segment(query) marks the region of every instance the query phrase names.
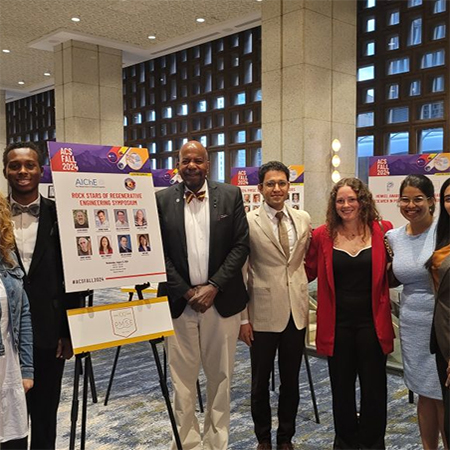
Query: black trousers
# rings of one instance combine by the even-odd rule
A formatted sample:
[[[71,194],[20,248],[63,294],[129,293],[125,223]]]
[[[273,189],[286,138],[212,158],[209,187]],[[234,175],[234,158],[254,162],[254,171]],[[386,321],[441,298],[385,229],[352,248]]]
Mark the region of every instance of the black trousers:
[[[42,450],[55,449],[56,442],[57,414],[60,398],[62,377],[64,369],[64,359],[56,359],[56,348],[48,349],[42,349],[34,347],[34,386],[27,394],[27,401],[28,411],[31,421],[31,444],[30,449]]]
[[[277,348],[280,379],[278,410],[278,421],[277,440],[278,444],[290,442],[295,433],[295,424],[299,401],[299,372],[303,354],[306,328],[297,330],[291,315],[288,325],[284,331],[279,333],[273,332],[254,332],[254,340],[250,349],[252,378],[251,397],[251,410],[256,435],[258,442],[271,442],[271,415],[269,385],[271,372],[274,366],[274,362]]]
[[[0,450],[27,450],[27,439],[25,436],[25,438],[8,441],[0,444]]]
[[[373,326],[357,327],[341,327],[337,326],[335,334],[335,344],[333,356],[328,359],[333,401],[333,413],[335,429],[335,436],[334,449],[385,449],[384,439],[387,417],[387,390],[386,357],[383,353]],[[358,418],[357,413],[355,384],[357,375],[359,379],[361,396],[360,413]]]
[[[437,368],[441,386],[443,398],[444,406],[444,430],[446,439],[448,445],[450,442],[450,388],[445,387],[445,382],[447,378],[447,371],[448,363],[442,354],[439,349],[436,354],[436,358]]]

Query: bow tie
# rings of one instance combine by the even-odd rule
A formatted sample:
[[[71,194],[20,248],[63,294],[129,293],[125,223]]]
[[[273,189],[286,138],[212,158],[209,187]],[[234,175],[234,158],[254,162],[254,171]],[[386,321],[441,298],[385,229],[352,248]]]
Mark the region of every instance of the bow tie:
[[[17,203],[12,203],[11,207],[11,211],[13,216],[16,216],[20,214],[27,213],[35,217],[39,217],[40,208],[40,204],[32,204],[28,206],[23,206]]]
[[[204,200],[206,195],[206,191],[202,191],[195,193],[194,193],[190,191],[186,191],[185,195],[186,201],[188,204],[194,199],[192,198],[196,198],[200,201],[202,201]]]

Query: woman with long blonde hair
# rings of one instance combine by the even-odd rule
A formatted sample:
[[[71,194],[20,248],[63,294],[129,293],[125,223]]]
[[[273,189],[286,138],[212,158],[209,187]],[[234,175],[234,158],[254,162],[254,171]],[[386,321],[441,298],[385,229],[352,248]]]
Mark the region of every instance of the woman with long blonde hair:
[[[27,444],[28,426],[26,401],[25,394],[33,385],[33,351],[31,318],[28,300],[23,285],[23,273],[14,254],[14,234],[9,207],[5,198],[0,193],[0,336],[0,405],[0,449],[26,449]]]

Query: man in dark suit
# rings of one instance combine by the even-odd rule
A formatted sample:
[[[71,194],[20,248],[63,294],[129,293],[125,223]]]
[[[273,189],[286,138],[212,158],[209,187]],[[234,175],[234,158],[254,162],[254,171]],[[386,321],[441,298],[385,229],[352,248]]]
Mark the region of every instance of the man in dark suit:
[[[196,393],[196,383],[201,363],[207,380],[207,402],[203,438],[204,449],[227,450],[230,415],[230,386],[234,365],[234,357],[240,325],[240,313],[245,307],[248,298],[243,281],[241,270],[249,252],[248,227],[240,191],[235,187],[206,180],[209,164],[207,150],[198,142],[192,141],[185,144],[180,150],[178,168],[183,182],[157,193],[157,200],[167,274],[167,283],[160,284],[159,295],[168,295],[176,334],[167,339],[168,358],[174,390],[174,410],[183,450],[201,449],[201,439],[198,421],[195,415]]]
[[[45,156],[37,146],[30,142],[10,144],[3,152],[4,174],[8,181],[11,189],[10,203],[14,221],[17,253],[20,263],[25,273],[24,284],[30,303],[33,331],[35,380],[33,388],[27,394],[28,411],[31,418],[31,449],[54,449],[56,438],[57,411],[60,398],[61,384],[65,359],[72,357],[72,351],[67,320],[65,312],[67,308],[78,306],[79,294],[65,294],[64,287],[60,245],[59,241],[55,202],[40,196],[38,188]]]

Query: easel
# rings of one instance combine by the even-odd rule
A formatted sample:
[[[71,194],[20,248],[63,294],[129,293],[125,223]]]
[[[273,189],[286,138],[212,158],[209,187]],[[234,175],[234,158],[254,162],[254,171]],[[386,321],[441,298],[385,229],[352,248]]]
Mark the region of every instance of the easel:
[[[316,397],[312,377],[309,361],[306,349],[304,349],[303,356],[305,361],[305,365],[309,384],[312,403],[315,416],[316,423],[320,425],[320,420],[318,411]],[[271,386],[271,390],[275,392],[275,362],[272,369]]]
[[[178,450],[182,450],[182,447],[174,416],[166,381],[167,380],[166,365],[166,357],[164,352],[164,371],[163,371],[159,355],[156,344],[163,342],[163,338],[149,340],[150,345],[151,345],[158,373],[160,386],[162,392],[164,397],[171,424],[174,437]],[[104,405],[106,406],[108,403],[110,393],[119,356],[121,348],[121,346],[118,346],[116,352],[105,398]],[[135,288],[139,300],[143,300],[143,291],[149,287],[149,282],[141,285],[136,285]],[[129,292],[129,300],[131,302],[134,292]]]
[[[88,386],[89,384],[91,390],[93,403],[97,403],[97,396],[94,378],[91,356],[90,352],[87,352],[77,355],[76,354],[75,365],[74,383],[71,414],[71,425],[69,449],[74,450],[75,446],[76,433],[79,405],[79,387],[80,375],[84,374],[83,384],[82,407],[81,432],[80,437],[80,449],[85,450],[87,415],[87,408]],[[87,291],[87,294],[80,294],[84,296],[84,305],[86,305],[86,296],[88,299],[88,306],[93,307],[93,291]],[[85,363],[83,371],[83,359]]]

